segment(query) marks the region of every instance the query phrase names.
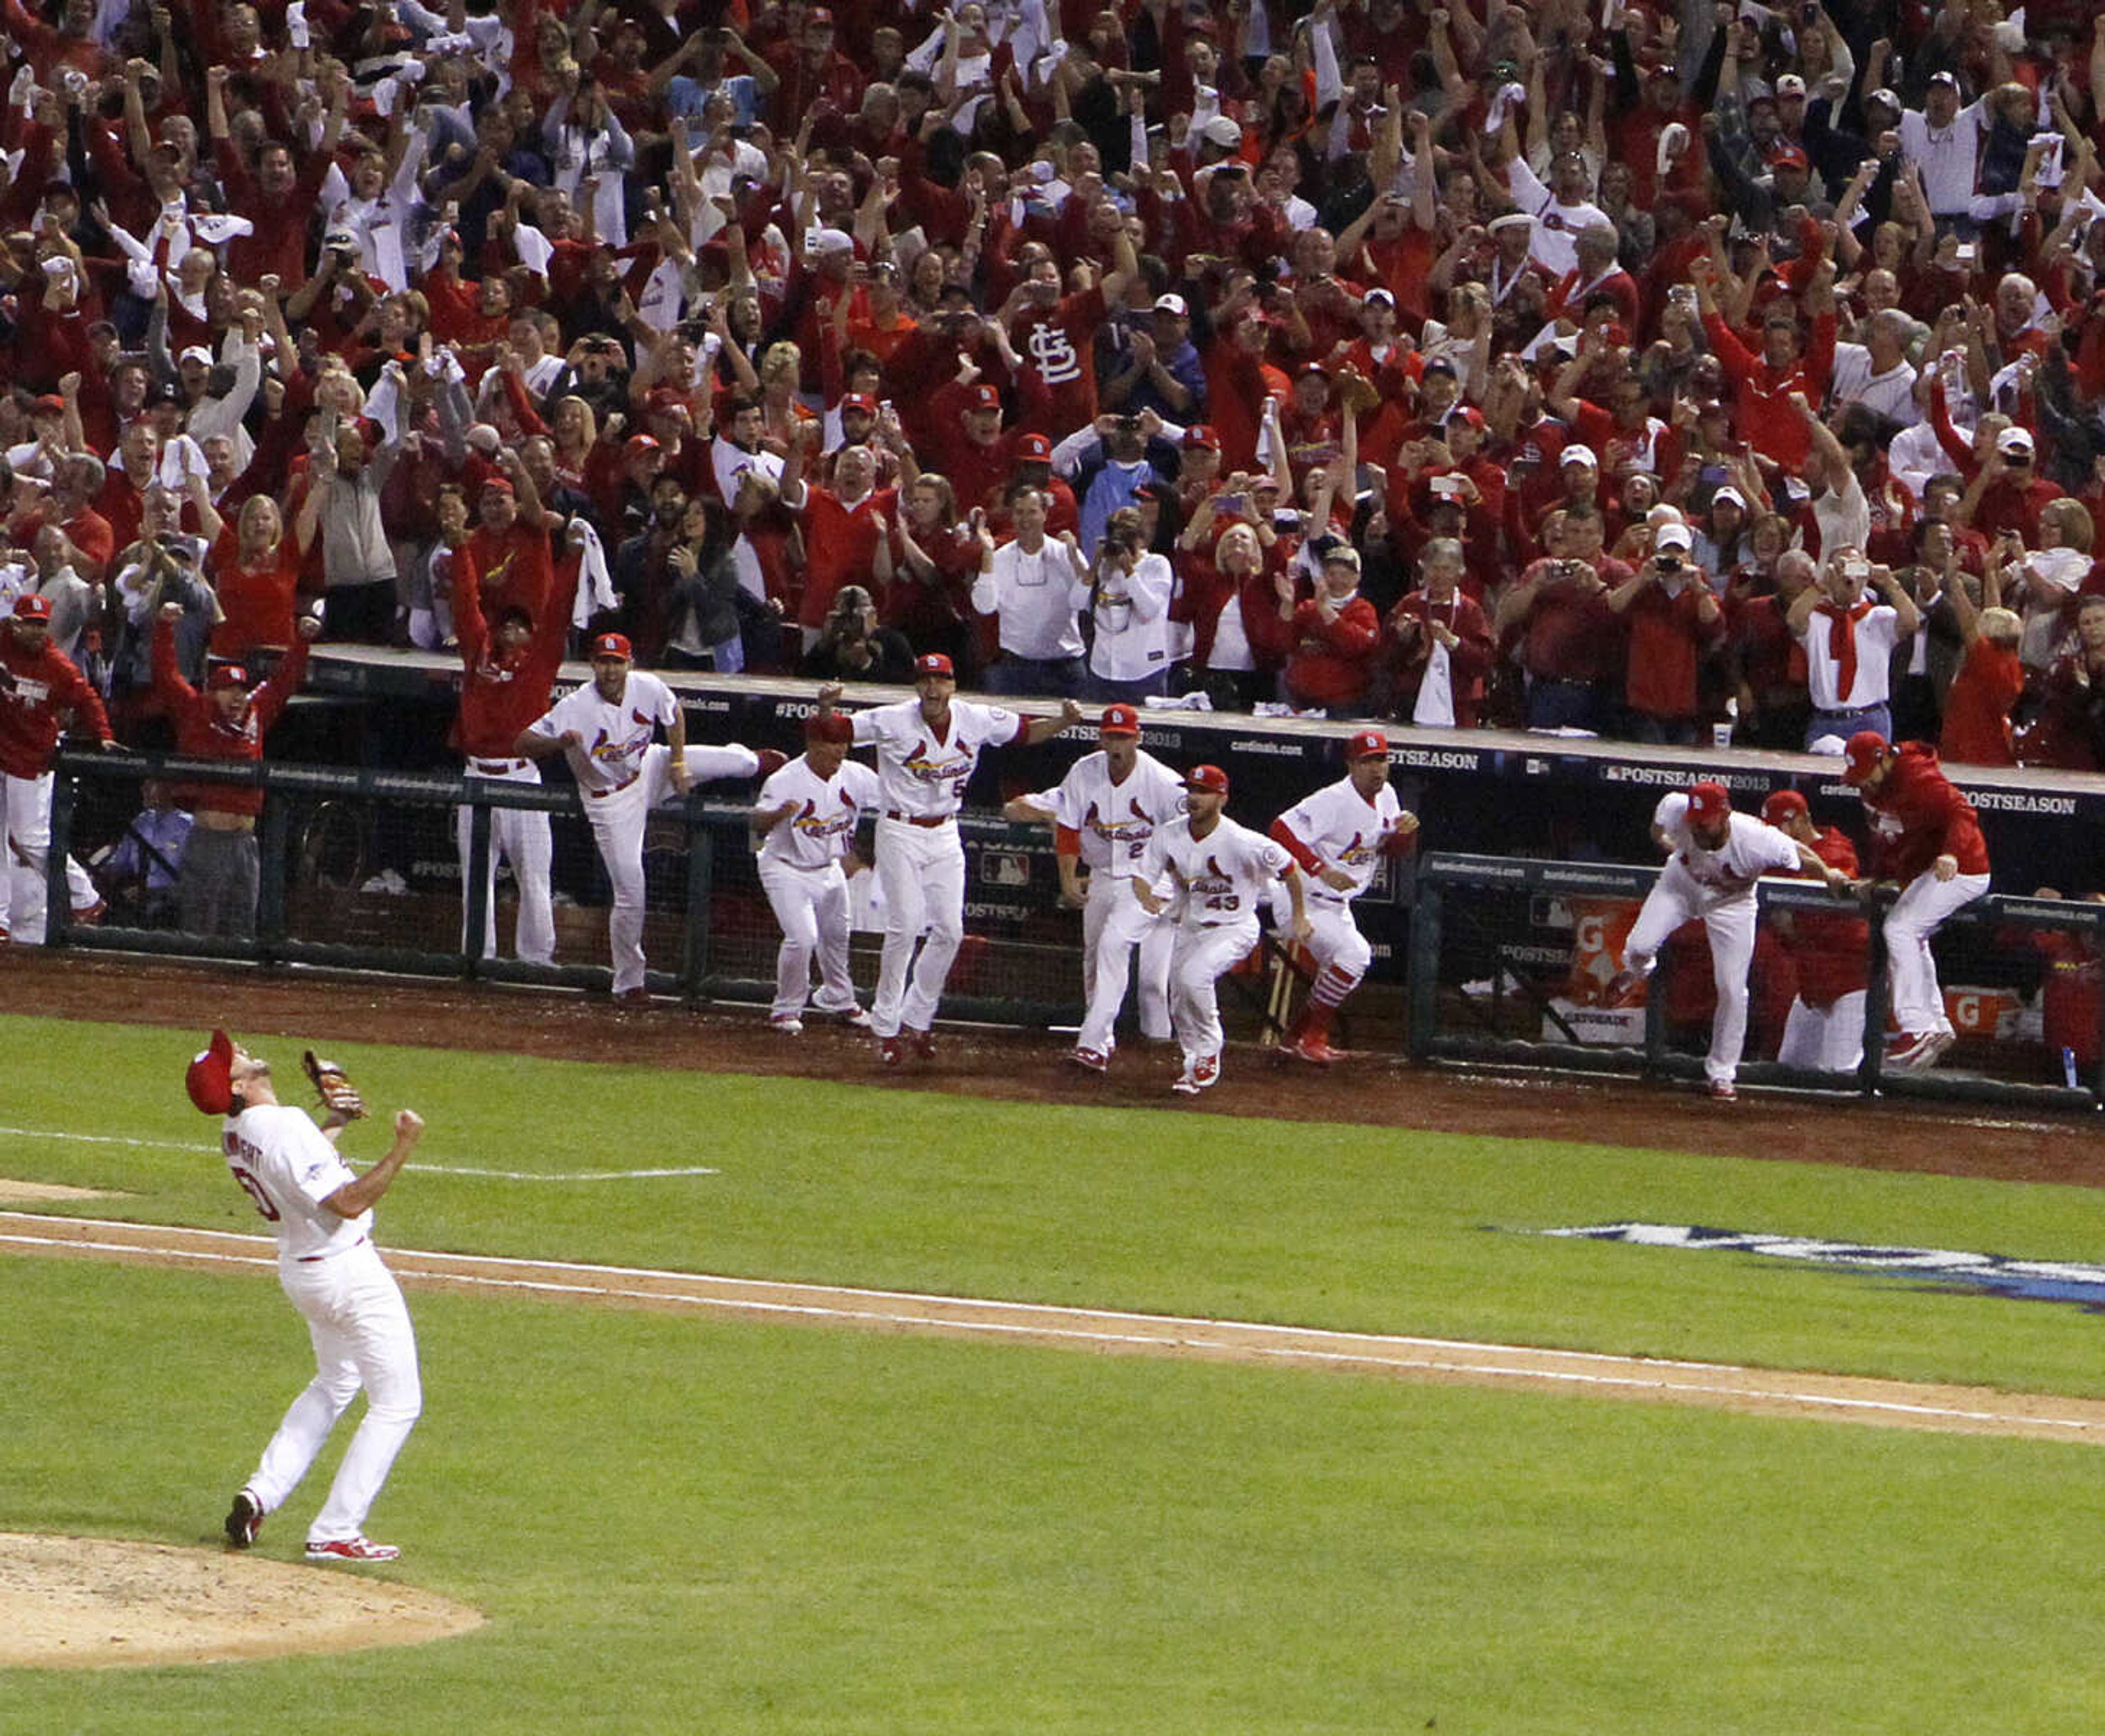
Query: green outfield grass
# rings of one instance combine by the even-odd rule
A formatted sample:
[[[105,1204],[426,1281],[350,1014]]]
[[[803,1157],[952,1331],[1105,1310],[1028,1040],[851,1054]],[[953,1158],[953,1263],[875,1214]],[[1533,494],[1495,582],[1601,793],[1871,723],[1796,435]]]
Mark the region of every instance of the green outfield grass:
[[[412,1651],[87,1677],[0,1671],[0,1730],[405,1729],[805,1732],[1911,1732],[1964,1720],[2022,1734],[2088,1729],[2101,1714],[2088,1517],[2105,1457],[2089,1446],[1941,1437],[1600,1401],[559,1306],[483,1296],[415,1295],[428,1408],[373,1524],[411,1552],[385,1573],[485,1609],[488,1630]],[[406,1050],[343,1049],[371,1100],[427,1114],[426,1163],[547,1174],[713,1165],[713,1176],[545,1184],[411,1170],[382,1209],[383,1242],[2105,1394],[2095,1320],[2080,1313],[1763,1261],[1497,1233],[1629,1217],[2082,1259],[2105,1247],[2105,1194],[2081,1190],[1153,1111],[1054,1110],[820,1082],[656,1073]],[[269,1280],[14,1258],[0,1263],[0,1527],[203,1543],[309,1365],[298,1323]],[[8,1018],[0,1174],[132,1191],[76,1214],[259,1229],[180,1089],[190,1042],[170,1033]],[[293,1556],[328,1462],[264,1534],[265,1552]],[[255,1040],[288,1073],[300,1045]]]

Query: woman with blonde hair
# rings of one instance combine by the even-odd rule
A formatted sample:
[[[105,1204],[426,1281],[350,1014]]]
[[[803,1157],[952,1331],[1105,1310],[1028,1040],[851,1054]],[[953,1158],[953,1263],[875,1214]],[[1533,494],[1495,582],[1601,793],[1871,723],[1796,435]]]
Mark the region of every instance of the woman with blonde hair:
[[[784,340],[770,346],[762,355],[758,370],[760,384],[759,396],[763,420],[762,444],[785,457],[803,423],[818,420],[813,412],[798,400],[802,367],[802,350],[796,343]]]

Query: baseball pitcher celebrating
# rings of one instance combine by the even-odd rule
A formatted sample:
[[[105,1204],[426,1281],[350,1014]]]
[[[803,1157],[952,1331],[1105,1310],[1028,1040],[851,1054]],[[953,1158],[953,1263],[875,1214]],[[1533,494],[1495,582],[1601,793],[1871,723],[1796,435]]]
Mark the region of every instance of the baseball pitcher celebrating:
[[[1416,816],[1403,810],[1389,783],[1389,743],[1383,731],[1370,729],[1354,734],[1347,746],[1347,774],[1277,818],[1271,829],[1271,837],[1287,849],[1310,879],[1306,895],[1310,933],[1307,947],[1317,970],[1305,1010],[1282,1042],[1283,1053],[1316,1065],[1329,1065],[1340,1056],[1328,1040],[1334,1013],[1365,976],[1372,950],[1353,921],[1352,902],[1368,887],[1382,856],[1399,855],[1411,846],[1419,827]]]
[[[1931,1068],[1956,1039],[1945,1010],[1931,946],[1932,936],[1951,914],[1990,890],[1990,861],[1974,809],[1942,774],[1935,750],[1917,741],[1893,745],[1875,732],[1861,730],[1846,743],[1844,779],[1857,788],[1870,814],[1875,840],[1874,869],[1880,878],[1901,882],[1902,890],[1882,926],[1889,957],[1893,1017],[1900,1028],[1885,1056],[1887,1064],[1911,1069]]]
[[[604,633],[592,639],[589,653],[594,680],[573,691],[517,734],[515,753],[535,761],[561,752],[568,756],[613,893],[609,926],[614,968],[613,989],[618,1001],[647,1000],[642,938],[645,902],[644,837],[649,809],[704,781],[750,775],[764,766],[762,756],[740,744],[687,750],[683,713],[672,690],[655,675],[633,670],[631,643],[619,633]],[[654,744],[659,726],[667,730],[667,745]]]
[[[857,1028],[867,1028],[869,1018],[858,1006],[849,971],[848,888],[842,862],[852,849],[859,819],[879,803],[878,777],[869,767],[846,758],[854,733],[847,716],[828,712],[807,721],[806,753],[780,767],[763,784],[749,823],[758,841],[758,874],[783,934],[770,1027],[780,1034],[800,1036],[815,957],[822,978],[816,1006]]]
[[[1655,966],[1658,953],[1674,930],[1692,919],[1702,921],[1713,957],[1716,1004],[1705,1072],[1710,1096],[1727,1101],[1736,1097],[1736,1072],[1744,1048],[1757,913],[1755,886],[1762,874],[1803,872],[1839,892],[1849,889],[1850,879],[1822,861],[1817,852],[1750,814],[1735,812],[1723,784],[1707,779],[1661,798],[1652,819],[1653,838],[1669,859],[1646,899],[1625,943],[1625,966],[1608,984],[1604,997],[1610,1005],[1627,1005]]]
[[[1132,883],[1136,899],[1153,914],[1174,908],[1178,924],[1171,967],[1173,1025],[1183,1055],[1183,1070],[1172,1087],[1179,1095],[1195,1096],[1218,1081],[1224,1038],[1216,999],[1218,980],[1249,953],[1258,941],[1258,907],[1272,878],[1284,880],[1291,899],[1293,937],[1305,944],[1310,933],[1299,871],[1285,846],[1228,819],[1223,812],[1231,786],[1221,767],[1197,765],[1185,780],[1187,813],[1156,830]]]
[[[1115,1046],[1113,1028],[1128,990],[1136,948],[1140,957],[1139,1016],[1143,1036],[1164,1041],[1171,1036],[1167,984],[1174,929],[1142,908],[1128,888],[1155,830],[1184,808],[1182,780],[1174,771],[1139,748],[1139,714],[1128,704],[1107,706],[1098,724],[1100,749],[1078,760],[1055,789],[1012,801],[1003,812],[1021,821],[1050,817],[1055,827],[1061,904],[1083,910],[1083,984],[1087,1011],[1070,1060],[1088,1070],[1105,1073]]]
[[[876,836],[877,868],[887,907],[887,929],[871,1020],[883,1064],[896,1067],[909,1049],[924,1060],[934,1055],[932,1025],[950,970],[963,936],[965,858],[956,818],[982,748],[1041,743],[1082,720],[1081,707],[1070,698],[1056,716],[1028,721],[1005,708],[954,700],[955,672],[948,656],[929,653],[915,660],[917,698],[860,712],[851,718],[855,743],[876,744],[881,807]],[[844,690],[837,682],[819,689],[821,712],[829,712]]]
[[[364,1114],[364,1105],[340,1069],[308,1054],[305,1064],[330,1108],[324,1126],[276,1098],[269,1065],[217,1031],[187,1069],[186,1090],[200,1113],[225,1117],[221,1141],[230,1172],[276,1234],[280,1286],[307,1323],[318,1367],[315,1378],[289,1408],[253,1475],[235,1497],[224,1526],[233,1548],[251,1546],[265,1517],[290,1497],[352,1399],[363,1389],[369,1406],[306,1541],[309,1560],[373,1562],[396,1560],[400,1549],[365,1538],[363,1524],[420,1412],[422,1399],[415,1336],[400,1290],[371,1242],[373,1207],[387,1193],[419,1140],[424,1122],[411,1110],[397,1112],[391,1149],[361,1176],[338,1155],[336,1141],[345,1122]]]

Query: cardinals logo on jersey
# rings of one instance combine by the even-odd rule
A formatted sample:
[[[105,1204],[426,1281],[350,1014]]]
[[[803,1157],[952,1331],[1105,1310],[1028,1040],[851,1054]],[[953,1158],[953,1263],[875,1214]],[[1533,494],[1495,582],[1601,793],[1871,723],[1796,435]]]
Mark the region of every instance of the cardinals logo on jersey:
[[[1339,866],[1348,868],[1355,868],[1364,866],[1373,859],[1376,854],[1375,846],[1367,842],[1361,832],[1356,832],[1350,841],[1338,853],[1337,859]]]
[[[918,739],[904,760],[901,770],[918,782],[932,784],[954,781],[961,785],[971,773],[971,759],[952,750],[947,757],[937,758],[925,739]]]

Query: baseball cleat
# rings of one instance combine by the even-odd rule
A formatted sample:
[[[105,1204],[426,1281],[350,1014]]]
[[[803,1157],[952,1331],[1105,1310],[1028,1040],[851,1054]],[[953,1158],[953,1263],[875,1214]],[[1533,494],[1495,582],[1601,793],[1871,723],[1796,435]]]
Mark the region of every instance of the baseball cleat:
[[[1707,1094],[1711,1100],[1720,1101],[1736,1101],[1738,1095],[1734,1082],[1725,1080],[1710,1080],[1707,1085]]]
[[[1087,1070],[1101,1074],[1108,1072],[1109,1057],[1103,1051],[1077,1046],[1066,1057],[1072,1064]]]
[[[1312,1033],[1291,1042],[1280,1044],[1279,1052],[1291,1058],[1316,1066],[1330,1066],[1343,1058],[1342,1052],[1334,1048],[1323,1036]]]
[[[931,1030],[908,1027],[902,1028],[901,1037],[914,1055],[923,1060],[931,1060],[935,1057],[936,1047]]]
[[[1914,1064],[1915,1057],[1930,1043],[1936,1033],[1933,1032],[1902,1032],[1888,1039],[1883,1056],[1884,1064],[1888,1066],[1907,1066]]]
[[[357,1563],[375,1563],[397,1560],[401,1552],[398,1547],[375,1542],[360,1535],[350,1538],[317,1542],[310,1540],[306,1546],[306,1557],[311,1561],[346,1561]]]
[[[878,1038],[877,1043],[878,1058],[883,1065],[888,1068],[896,1068],[901,1065],[904,1057],[904,1048],[900,1038],[896,1036]]]
[[[244,1551],[252,1546],[259,1533],[264,1517],[263,1510],[251,1490],[244,1487],[237,1494],[223,1524],[230,1547]]]
[[[1935,1066],[1942,1057],[1955,1042],[1955,1035],[1951,1033],[1933,1032],[1924,1034],[1916,1044],[1897,1055],[1889,1057],[1889,1064],[1909,1070],[1926,1070]]]
[[[1601,992],[1599,1005],[1611,1008],[1623,1008],[1633,1005],[1646,980],[1642,974],[1629,969],[1617,971]]]
[[[651,999],[650,992],[645,987],[636,987],[619,991],[613,997],[617,1007],[640,1009],[648,1006]]]
[[[836,1015],[840,1023],[849,1029],[867,1030],[871,1025],[870,1014],[860,1006],[841,1010]]]
[[[772,1033],[789,1037],[799,1037],[803,1034],[804,1026],[802,1019],[795,1015],[771,1015],[767,1026]]]
[[[1218,1052],[1200,1058],[1191,1065],[1190,1073],[1196,1086],[1202,1089],[1213,1086],[1219,1077],[1221,1057]]]
[[[1203,1088],[1190,1072],[1187,1071],[1173,1082],[1170,1089],[1178,1095],[1196,1096]]]

